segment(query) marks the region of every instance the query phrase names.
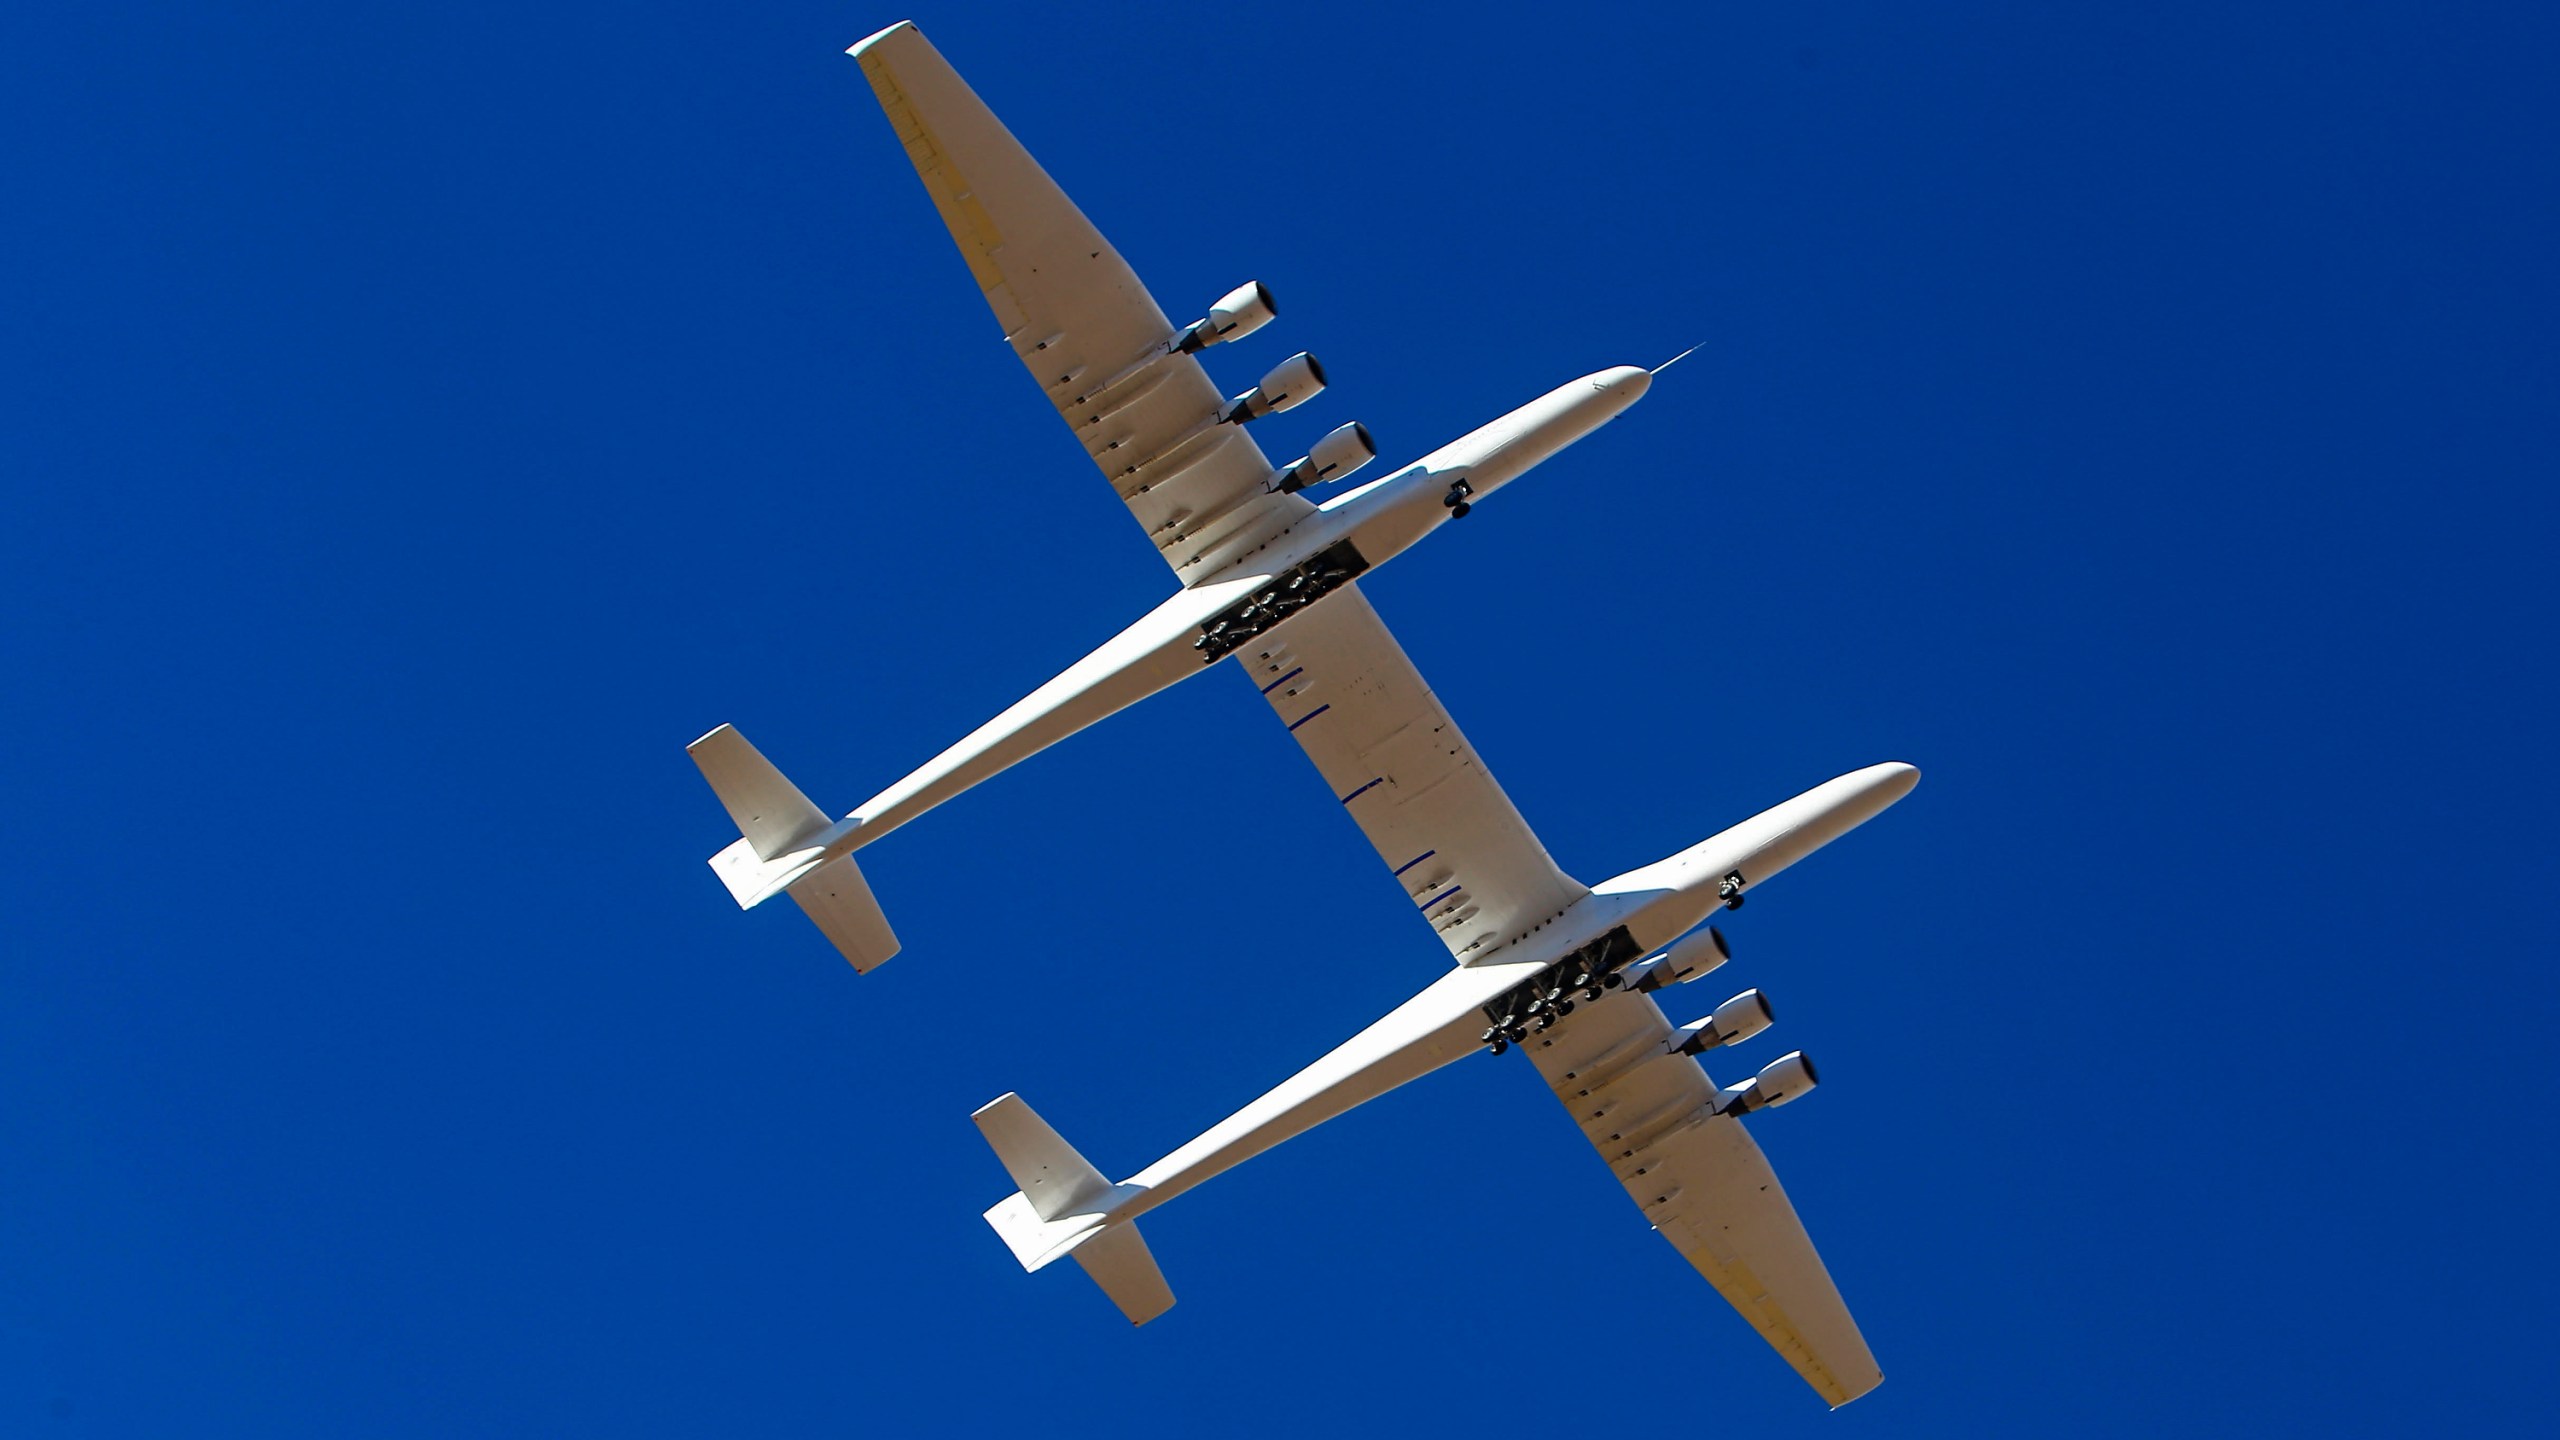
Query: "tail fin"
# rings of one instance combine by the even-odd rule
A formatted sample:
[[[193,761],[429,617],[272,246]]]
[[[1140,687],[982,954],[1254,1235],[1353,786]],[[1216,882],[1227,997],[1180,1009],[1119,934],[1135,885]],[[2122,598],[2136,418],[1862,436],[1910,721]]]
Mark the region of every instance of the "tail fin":
[[[867,972],[895,955],[902,947],[851,855],[841,855],[818,865],[787,885],[787,893],[858,972]]]
[[[1176,1299],[1133,1221],[1104,1228],[1074,1251],[1072,1257],[1102,1289],[1134,1327],[1143,1325],[1172,1307]]]
[[[1017,1096],[1010,1092],[977,1111],[972,1117],[1021,1189],[985,1213],[985,1217],[1028,1271],[1070,1254],[1133,1324],[1141,1326],[1173,1306],[1173,1294],[1133,1222],[1112,1220],[1109,1208],[1136,1192],[1112,1184]]]
[[[876,900],[850,855],[825,856],[825,840],[833,827],[827,816],[735,729],[725,724],[689,745],[687,750],[742,833],[742,838],[712,857],[710,864],[741,908],[751,908],[778,893],[788,893],[857,971],[866,971],[892,957],[901,948]]]
[[[759,860],[771,861],[790,852],[830,826],[830,819],[733,727],[724,723],[686,748]]]

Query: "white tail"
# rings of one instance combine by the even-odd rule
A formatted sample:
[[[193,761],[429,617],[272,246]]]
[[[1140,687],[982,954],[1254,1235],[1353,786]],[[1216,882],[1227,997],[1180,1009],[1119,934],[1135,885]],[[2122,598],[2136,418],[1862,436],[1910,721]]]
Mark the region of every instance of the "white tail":
[[[724,724],[688,746],[688,751],[741,832],[742,838],[712,857],[709,863],[741,908],[751,908],[778,893],[788,893],[857,971],[868,971],[896,954],[900,944],[851,855],[826,856],[826,844],[835,828],[830,819],[734,728]]]
[[[972,1117],[1020,1189],[984,1214],[1026,1270],[1035,1271],[1070,1254],[1133,1324],[1141,1326],[1173,1306],[1174,1295],[1133,1222],[1111,1219],[1109,1208],[1136,1192],[1110,1182],[1015,1094],[1008,1093],[978,1110]]]

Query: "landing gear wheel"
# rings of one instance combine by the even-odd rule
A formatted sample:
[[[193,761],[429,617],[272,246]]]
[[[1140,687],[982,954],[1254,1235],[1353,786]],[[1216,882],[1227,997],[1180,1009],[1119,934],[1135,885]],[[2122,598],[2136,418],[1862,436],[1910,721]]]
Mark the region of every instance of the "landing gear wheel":
[[[1453,504],[1449,507],[1453,518],[1463,518],[1471,512],[1471,504],[1461,501]]]
[[[1509,1047],[1508,1039],[1498,1038],[1490,1042],[1490,1053],[1497,1056],[1504,1054]]]
[[[1570,1000],[1563,1000],[1556,1003],[1554,1010],[1558,1016],[1570,1015],[1575,1007],[1575,1002]]]

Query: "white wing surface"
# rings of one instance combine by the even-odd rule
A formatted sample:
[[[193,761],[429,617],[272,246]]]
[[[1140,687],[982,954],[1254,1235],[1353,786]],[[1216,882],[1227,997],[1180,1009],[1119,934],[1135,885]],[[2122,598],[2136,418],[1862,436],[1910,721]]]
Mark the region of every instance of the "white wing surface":
[[[1523,1047],[1652,1225],[1822,1397],[1836,1408],[1878,1386],[1882,1373],[1765,1157],[1740,1120],[1708,1110],[1716,1089],[1699,1064],[1667,1051],[1674,1028],[1649,996],[1621,992],[1592,1003]]]
[[[1268,538],[1314,507],[1300,497],[1265,492],[1274,468],[1241,425],[1215,423],[1225,398],[1194,356],[1164,353],[1176,330],[1128,264],[915,27],[902,22],[851,48],[1012,347],[1166,559],[1185,580]]]
[[[1457,961],[1471,963],[1555,917],[1588,891],[1560,870],[1472,749],[1354,582],[1248,644],[1239,652],[1254,681]]]

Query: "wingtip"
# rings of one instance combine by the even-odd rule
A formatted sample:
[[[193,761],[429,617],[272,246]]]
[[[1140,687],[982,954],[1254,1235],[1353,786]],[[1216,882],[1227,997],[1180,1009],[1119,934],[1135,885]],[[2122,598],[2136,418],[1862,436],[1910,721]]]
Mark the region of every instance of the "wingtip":
[[[849,46],[845,53],[857,57],[901,31],[913,31],[917,28],[911,20],[901,20]]]

